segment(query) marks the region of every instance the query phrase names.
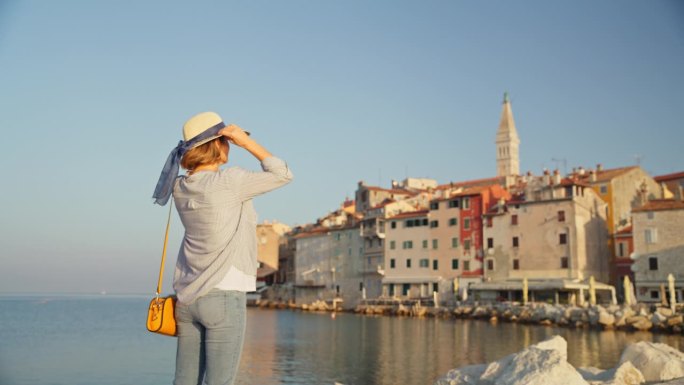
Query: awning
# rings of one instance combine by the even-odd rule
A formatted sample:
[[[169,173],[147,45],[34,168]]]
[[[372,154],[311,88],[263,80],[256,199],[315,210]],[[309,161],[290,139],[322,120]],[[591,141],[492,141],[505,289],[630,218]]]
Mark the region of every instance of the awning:
[[[412,276],[410,277],[387,277],[383,278],[382,283],[385,284],[411,284],[432,283],[436,283],[441,282],[442,278],[438,276],[420,276],[418,277]]]
[[[588,280],[583,281],[559,279],[550,279],[546,280],[528,280],[528,290],[532,291],[555,290],[589,290],[590,286]],[[482,291],[511,290],[522,290],[523,284],[523,280],[508,280],[504,281],[494,281],[474,283],[469,286],[469,289]],[[595,282],[594,286],[596,290],[614,290],[614,286],[599,282]]]

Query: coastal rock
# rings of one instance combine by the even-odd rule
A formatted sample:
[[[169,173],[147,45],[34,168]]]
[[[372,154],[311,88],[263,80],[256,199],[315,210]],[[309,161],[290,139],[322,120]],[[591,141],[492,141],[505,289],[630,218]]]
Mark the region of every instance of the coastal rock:
[[[674,313],[672,310],[672,309],[664,307],[660,307],[656,309],[656,314],[662,315],[665,318],[672,316]]]
[[[607,328],[612,327],[615,323],[615,316],[611,314],[606,311],[600,311],[598,315],[598,323],[604,327],[605,328]]]
[[[653,327],[653,323],[648,320],[644,318],[643,320],[640,320],[636,322],[631,325],[634,329],[641,331],[646,331],[652,328]]]
[[[449,371],[447,375],[437,380],[433,385],[478,385],[482,383],[479,380],[487,365],[481,364],[479,365],[473,365]]]
[[[579,368],[578,371],[587,382],[591,385],[638,385],[645,382],[644,375],[628,361],[616,368],[607,370],[603,370],[596,368]]]
[[[471,366],[452,370],[444,377],[438,380],[434,385],[489,385],[493,384],[500,385],[589,385],[579,373],[566,361],[567,355],[567,343],[561,336],[555,336],[550,339],[529,347],[521,352],[507,356],[495,362],[485,365]]]
[[[655,312],[651,317],[651,322],[655,325],[659,325],[664,323],[667,321],[667,317],[658,312]]]
[[[681,315],[677,315],[668,318],[667,321],[668,326],[673,326],[682,324],[684,321],[684,317]]]
[[[643,341],[628,346],[623,352],[620,360],[620,364],[629,361],[642,373],[646,381],[658,381],[674,379],[684,377],[684,353],[681,352],[665,344],[659,343],[643,342]]]

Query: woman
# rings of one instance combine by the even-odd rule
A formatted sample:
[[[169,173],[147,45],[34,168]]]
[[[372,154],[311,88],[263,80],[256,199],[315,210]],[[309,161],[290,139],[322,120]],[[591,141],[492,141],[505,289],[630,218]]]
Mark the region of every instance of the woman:
[[[246,314],[246,300],[245,293],[256,289],[257,251],[256,228],[257,218],[252,203],[252,198],[286,184],[292,180],[292,175],[285,162],[275,157],[236,125],[225,126],[221,118],[213,112],[205,112],[194,116],[186,122],[183,129],[184,139],[170,155],[154,194],[157,203],[164,205],[173,191],[174,201],[185,231],[176,266],[173,285],[177,295],[176,316],[178,335],[175,380],[174,385],[202,385],[203,378],[208,385],[234,383],[243,343]],[[261,162],[263,172],[251,172],[238,167],[218,168],[228,162],[230,143],[245,149]],[[188,174],[177,178],[179,161]]]

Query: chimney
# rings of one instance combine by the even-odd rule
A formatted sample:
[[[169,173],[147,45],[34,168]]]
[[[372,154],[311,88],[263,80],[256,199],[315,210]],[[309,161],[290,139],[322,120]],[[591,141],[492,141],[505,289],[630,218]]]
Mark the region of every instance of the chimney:
[[[558,169],[555,169],[553,173],[553,183],[556,185],[560,185],[561,183],[561,177],[560,173]]]
[[[396,188],[397,187],[397,183],[396,180],[391,180],[391,186],[392,188]]]
[[[549,169],[544,169],[543,174],[543,184],[545,185],[549,185],[551,184],[551,180],[550,173],[548,170]]]
[[[603,171],[603,167],[601,163],[598,163],[596,166],[596,171],[599,172]]]
[[[578,172],[580,176],[584,176],[585,174],[585,170],[581,165],[578,170]]]
[[[589,178],[590,182],[596,182],[597,178],[596,172],[593,171],[595,170],[591,170],[589,174]],[[597,169],[598,171],[598,166]]]
[[[680,201],[684,201],[684,194],[682,184],[678,185],[676,190],[675,193],[675,200]]]
[[[668,190],[667,185],[663,182],[660,183],[661,195],[661,199],[665,199],[666,197],[666,193]]]

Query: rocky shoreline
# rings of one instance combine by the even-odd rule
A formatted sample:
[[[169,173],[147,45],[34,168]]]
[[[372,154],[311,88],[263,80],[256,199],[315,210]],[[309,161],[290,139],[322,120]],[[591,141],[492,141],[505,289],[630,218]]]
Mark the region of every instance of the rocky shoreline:
[[[512,354],[492,363],[467,366],[449,371],[446,375],[436,381],[433,385],[638,385],[642,384],[673,385],[684,385],[684,354],[669,346],[661,343],[640,342],[627,346],[621,356],[620,360],[615,368],[606,370],[591,367],[587,368],[575,368],[567,362],[567,343],[561,336],[556,336],[529,347],[520,352]]]
[[[629,306],[611,305],[607,306],[595,305],[575,306],[569,305],[553,305],[542,303],[532,303],[525,305],[507,302],[491,304],[464,303],[446,307],[423,306],[419,303],[407,304],[399,302],[373,303],[362,304],[351,310],[341,310],[330,302],[318,301],[308,304],[299,304],[263,300],[254,302],[253,306],[308,311],[348,311],[360,314],[375,315],[419,317],[431,317],[486,320],[490,322],[510,322],[576,328],[593,328],[607,330],[645,331],[674,334],[684,334],[684,309],[679,308],[674,311],[668,307],[640,304]]]

